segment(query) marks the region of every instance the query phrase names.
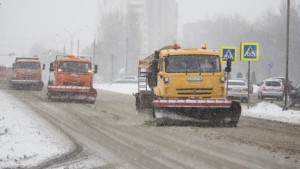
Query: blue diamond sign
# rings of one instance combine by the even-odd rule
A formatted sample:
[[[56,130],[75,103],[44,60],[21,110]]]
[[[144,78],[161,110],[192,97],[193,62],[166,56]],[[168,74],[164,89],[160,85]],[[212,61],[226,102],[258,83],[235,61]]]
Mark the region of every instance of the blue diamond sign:
[[[268,64],[269,69],[271,69],[273,67],[273,63],[270,61]]]
[[[229,59],[231,59],[233,64],[235,64],[237,61],[237,47],[225,46],[221,46],[221,50],[220,55],[221,53],[221,59],[222,63],[226,63],[227,59],[231,58]]]

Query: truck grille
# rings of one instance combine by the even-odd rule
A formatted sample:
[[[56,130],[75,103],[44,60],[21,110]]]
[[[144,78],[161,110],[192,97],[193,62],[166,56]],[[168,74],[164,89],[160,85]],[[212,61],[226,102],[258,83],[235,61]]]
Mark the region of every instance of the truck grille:
[[[66,86],[84,86],[84,82],[64,82],[63,85]]]
[[[37,77],[33,76],[24,76],[19,79],[26,80],[34,80],[39,79]]]
[[[211,95],[212,91],[212,88],[179,88],[177,89],[176,90],[178,95],[193,95],[197,96],[195,95],[202,96],[200,95],[205,95],[207,96],[203,98],[209,98],[211,97],[207,95]]]

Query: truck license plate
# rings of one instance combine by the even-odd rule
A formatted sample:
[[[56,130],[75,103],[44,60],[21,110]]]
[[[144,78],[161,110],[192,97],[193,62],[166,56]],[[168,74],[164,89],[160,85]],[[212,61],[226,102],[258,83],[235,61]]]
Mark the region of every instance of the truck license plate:
[[[198,76],[200,77],[188,77],[188,81],[202,81],[202,77]]]

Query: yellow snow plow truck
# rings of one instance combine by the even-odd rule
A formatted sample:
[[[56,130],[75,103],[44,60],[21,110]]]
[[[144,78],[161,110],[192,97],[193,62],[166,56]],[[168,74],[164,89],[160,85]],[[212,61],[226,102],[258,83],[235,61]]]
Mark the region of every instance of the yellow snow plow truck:
[[[136,107],[138,111],[151,108],[153,109],[153,117],[156,117],[155,112],[158,110],[169,110],[167,112],[173,111],[182,113],[197,119],[206,120],[220,124],[227,124],[236,127],[241,113],[241,108],[240,103],[225,99],[225,78],[220,59],[219,53],[214,50],[210,50],[206,49],[206,44],[202,44],[202,48],[181,48],[176,44],[173,46],[167,46],[157,51],[153,54],[139,61],[138,72],[138,93],[134,94],[136,98]],[[225,70],[229,72],[231,71],[231,63],[228,63]]]

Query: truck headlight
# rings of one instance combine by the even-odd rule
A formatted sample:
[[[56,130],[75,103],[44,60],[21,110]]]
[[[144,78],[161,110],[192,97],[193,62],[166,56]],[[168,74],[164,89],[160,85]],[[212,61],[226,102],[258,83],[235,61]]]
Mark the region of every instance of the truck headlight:
[[[167,78],[164,78],[164,82],[167,83],[169,83],[169,79],[170,81],[169,77],[165,77]]]
[[[226,77],[221,77],[220,82],[225,82],[226,81]]]

